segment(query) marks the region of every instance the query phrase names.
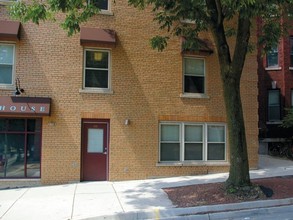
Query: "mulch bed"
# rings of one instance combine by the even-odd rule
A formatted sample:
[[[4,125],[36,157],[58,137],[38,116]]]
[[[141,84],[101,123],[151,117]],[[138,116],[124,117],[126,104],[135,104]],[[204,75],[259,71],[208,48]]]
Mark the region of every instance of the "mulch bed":
[[[225,204],[232,203],[236,203],[248,201],[253,201],[270,199],[278,199],[293,198],[293,176],[286,176],[282,177],[277,177],[258,179],[251,180],[253,184],[260,186],[265,195],[264,196],[240,198],[232,194],[227,194],[223,183],[215,183],[201,184],[186,186],[170,188],[165,188],[164,190],[167,194],[169,198],[176,207],[190,207],[208,205]]]

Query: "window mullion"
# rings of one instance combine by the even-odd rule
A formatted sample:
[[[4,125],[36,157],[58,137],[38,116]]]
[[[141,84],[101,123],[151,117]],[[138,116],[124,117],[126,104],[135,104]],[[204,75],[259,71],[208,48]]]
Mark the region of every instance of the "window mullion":
[[[185,135],[184,131],[185,133],[185,128],[184,123],[181,123],[180,126],[181,135],[180,140],[181,143],[180,144],[181,147],[179,148],[181,149],[180,152],[181,155],[180,156],[182,163],[185,159],[184,157],[185,145],[185,141],[184,139]]]
[[[204,161],[207,161],[207,147],[208,143],[207,145],[208,139],[207,128],[206,124],[203,124],[203,149],[204,147],[203,152],[204,156],[203,154]]]

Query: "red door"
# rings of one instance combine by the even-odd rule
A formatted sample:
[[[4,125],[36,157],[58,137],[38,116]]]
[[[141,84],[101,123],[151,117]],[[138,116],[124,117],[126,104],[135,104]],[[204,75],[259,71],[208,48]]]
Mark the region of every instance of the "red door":
[[[109,120],[100,120],[96,121],[84,120],[82,124],[82,181],[103,181],[108,179],[108,167],[109,135]]]

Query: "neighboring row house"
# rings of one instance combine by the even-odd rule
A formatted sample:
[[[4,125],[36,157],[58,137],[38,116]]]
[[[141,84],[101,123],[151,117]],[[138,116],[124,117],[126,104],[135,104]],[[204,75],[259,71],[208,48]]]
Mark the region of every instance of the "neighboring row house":
[[[259,127],[260,149],[260,153],[268,153],[268,148],[274,144],[285,143],[289,143],[292,141],[293,133],[293,128],[285,128],[281,127],[283,119],[287,112],[287,110],[293,107],[293,29],[288,29],[288,35],[284,35],[279,41],[278,46],[274,47],[265,57],[259,48],[258,61],[259,65],[258,70],[259,77],[258,81],[259,93]],[[293,25],[293,20],[289,17],[286,22],[290,22],[289,27]],[[259,30],[261,30],[261,23],[259,20]]]
[[[96,180],[123,180],[203,174],[228,171],[229,167],[229,146],[225,110],[217,54],[214,49],[211,34],[205,33],[200,37],[205,44],[199,52],[187,52],[182,50],[182,41],[179,37],[171,39],[167,49],[161,53],[151,49],[149,42],[150,38],[161,33],[150,11],[140,11],[128,5],[127,1],[105,1],[100,14],[92,18],[81,28],[81,32],[71,37],[56,23],[48,21],[39,25],[11,21],[7,13],[5,5],[0,5],[0,178],[7,180],[19,179],[26,180],[34,179],[43,184],[52,184]],[[257,52],[247,55],[241,85],[250,167],[256,170],[258,162],[257,65]],[[256,41],[256,33],[251,40]]]

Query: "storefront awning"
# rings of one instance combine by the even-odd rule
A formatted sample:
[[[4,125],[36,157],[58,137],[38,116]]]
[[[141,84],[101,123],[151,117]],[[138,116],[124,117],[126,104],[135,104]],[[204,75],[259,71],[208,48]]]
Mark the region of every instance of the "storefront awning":
[[[14,21],[1,21],[0,19],[0,40],[5,41],[15,41],[19,40],[19,36],[20,22]]]
[[[84,46],[95,46],[114,47],[116,43],[116,35],[115,31],[109,29],[89,28],[84,28],[82,27],[80,31],[80,44]]]
[[[51,98],[35,97],[29,97],[9,96],[2,96],[4,97],[0,97],[0,115],[17,115],[44,116],[49,116],[50,114],[50,110]]]

